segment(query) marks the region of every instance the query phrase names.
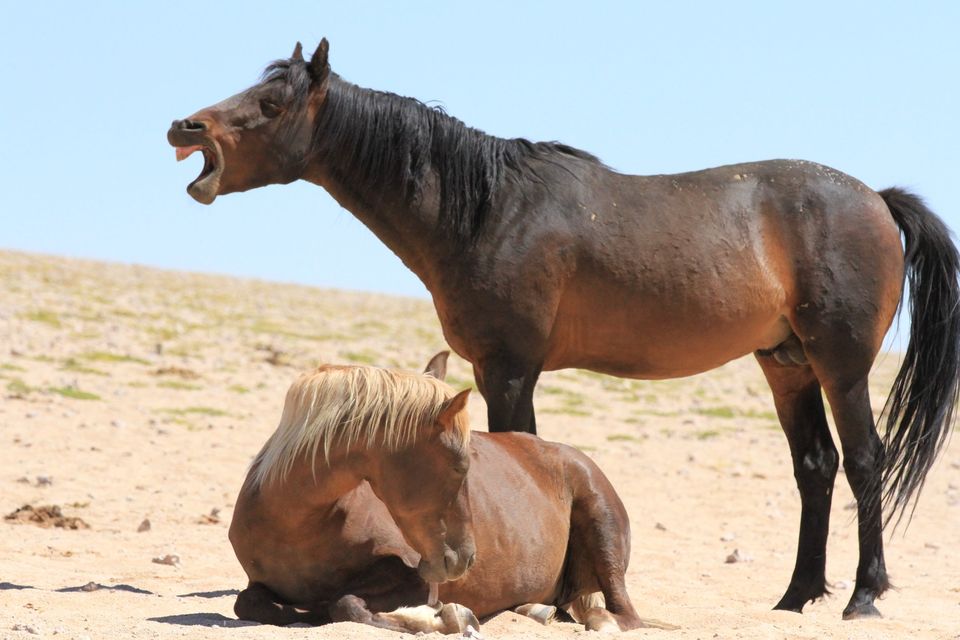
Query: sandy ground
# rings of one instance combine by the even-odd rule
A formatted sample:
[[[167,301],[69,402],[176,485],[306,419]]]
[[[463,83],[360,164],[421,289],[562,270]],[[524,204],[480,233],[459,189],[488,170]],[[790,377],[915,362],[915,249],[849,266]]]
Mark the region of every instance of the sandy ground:
[[[444,343],[431,304],[422,301],[0,251],[0,511],[5,515],[24,505],[60,507],[63,516],[79,517],[90,528],[68,529],[0,521],[0,638],[327,638],[343,640],[400,636],[351,623],[312,629],[268,627],[237,622],[232,615],[233,598],[246,581],[226,538],[234,500],[251,457],[277,424],[286,387],[300,371],[322,362],[354,362],[419,369]],[[852,588],[856,562],[856,528],[851,495],[841,472],[837,482],[827,573],[836,594],[799,615],[769,610],[786,586],[793,564],[799,508],[787,447],[758,367],[748,358],[701,376],[666,382],[627,381],[574,370],[543,375],[536,400],[541,436],[577,445],[599,462],[623,498],[631,517],[634,544],[627,584],[640,614],[679,625],[676,631],[637,630],[630,638],[960,638],[960,449],[956,439],[934,469],[910,528],[888,536],[887,563],[897,588],[879,603],[883,620],[841,622],[841,613]],[[486,638],[568,638],[581,631],[572,623],[543,627],[507,612],[483,624]],[[873,380],[874,403],[878,410],[898,364],[895,354],[883,357]],[[456,387],[472,384],[467,363],[453,357],[450,380]],[[483,428],[486,408],[475,394],[470,411],[476,427]],[[154,557],[178,555],[179,565],[156,564]],[[736,548],[747,562],[724,563]]]

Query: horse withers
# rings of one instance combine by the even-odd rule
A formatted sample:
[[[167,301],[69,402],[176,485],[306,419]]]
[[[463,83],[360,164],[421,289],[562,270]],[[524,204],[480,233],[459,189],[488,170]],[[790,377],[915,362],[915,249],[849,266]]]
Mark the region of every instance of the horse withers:
[[[414,99],[358,87],[332,72],[324,39],[307,62],[298,44],[292,57],[270,65],[259,85],[172,124],[167,137],[181,159],[198,150],[205,156],[202,172],[187,188],[193,198],[207,205],[223,194],[302,179],[321,186],[366,225],[423,281],[433,298],[447,343],[473,365],[478,388],[488,403],[488,429],[536,431],[533,394],[540,372],[572,367],[639,379],[673,378],[705,371],[747,354],[755,353],[771,389],[779,420],[788,440],[801,501],[799,544],[793,576],[775,608],[796,611],[826,593],[825,563],[831,499],[841,457],[827,424],[824,395],[834,418],[846,475],[858,504],[859,564],[845,619],[879,615],[873,601],[889,587],[883,552],[884,515],[903,514],[918,493],[949,432],[960,385],[960,260],[947,228],[916,196],[896,187],[877,192],[851,176],[813,162],[782,160],[746,163],[672,175],[635,176],[614,172],[590,154],[562,144],[492,137]],[[877,434],[867,378],[903,297],[905,276],[912,292],[910,341],[887,404],[885,436]]]
[[[546,622],[560,606],[589,629],[624,630],[645,626],[629,600],[624,581],[630,550],[630,526],[624,506],[606,477],[588,457],[572,447],[548,442],[527,434],[470,432],[465,408],[469,390],[456,393],[442,381],[447,352],[434,358],[424,375],[370,367],[325,366],[300,377],[289,389],[279,426],[256,457],[238,497],[229,536],[249,583],[236,600],[235,611],[239,618],[280,625],[301,622],[317,624],[348,620],[404,631],[460,632],[480,619],[511,608]],[[427,605],[432,584],[444,605]]]

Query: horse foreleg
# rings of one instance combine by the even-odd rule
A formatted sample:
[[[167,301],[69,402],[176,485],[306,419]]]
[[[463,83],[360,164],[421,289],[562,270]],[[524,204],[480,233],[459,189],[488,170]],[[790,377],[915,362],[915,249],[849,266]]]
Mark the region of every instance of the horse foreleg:
[[[582,456],[579,464],[568,464],[569,482],[573,491],[567,565],[563,577],[561,603],[571,605],[571,614],[589,630],[627,630],[649,626],[661,626],[641,619],[634,608],[626,589],[625,576],[630,554],[630,531],[629,520],[624,506],[607,478],[589,458]],[[598,590],[602,592],[602,600],[594,593]]]
[[[468,608],[453,603],[437,606],[423,605],[412,607],[403,607],[391,612],[375,613],[370,611],[363,599],[354,595],[347,595],[340,598],[330,609],[331,618],[336,622],[345,621],[356,622],[394,631],[412,633],[427,633],[438,632],[446,634],[466,632],[468,626],[478,629],[480,625],[475,615]]]
[[[487,359],[480,366],[474,368],[479,388],[486,401],[488,410],[488,428],[490,432],[521,431],[536,434],[536,424],[533,403],[533,394],[541,369],[541,364],[524,364],[520,359],[500,355]]]
[[[309,610],[299,609],[291,605],[282,603],[280,597],[263,584],[259,583],[253,583],[238,594],[234,607],[235,614],[239,619],[279,626],[283,626],[295,623],[306,623],[316,625],[330,623],[330,618],[325,613]]]
[[[839,457],[828,428],[819,383],[810,366],[790,364],[785,365],[770,355],[757,354],[758,359],[773,393],[778,416],[790,447],[794,472],[801,499],[801,512],[796,564],[787,590],[774,608],[800,612],[806,603],[817,599],[828,593],[825,584],[826,549],[831,502],[835,477],[838,469]]]
[[[528,603],[514,608],[513,611],[518,614],[532,619],[544,625],[548,624],[554,620],[558,611],[555,606],[538,603]]]

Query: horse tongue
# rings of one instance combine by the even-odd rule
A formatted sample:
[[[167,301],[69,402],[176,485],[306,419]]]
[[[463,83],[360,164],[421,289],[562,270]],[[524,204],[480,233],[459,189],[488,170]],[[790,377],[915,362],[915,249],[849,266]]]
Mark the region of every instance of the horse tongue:
[[[435,607],[438,603],[438,583],[432,582],[429,585],[429,592],[427,605]]]
[[[177,161],[181,161],[187,158],[193,153],[198,150],[202,149],[202,145],[194,145],[196,146],[182,147],[176,147],[176,157]]]

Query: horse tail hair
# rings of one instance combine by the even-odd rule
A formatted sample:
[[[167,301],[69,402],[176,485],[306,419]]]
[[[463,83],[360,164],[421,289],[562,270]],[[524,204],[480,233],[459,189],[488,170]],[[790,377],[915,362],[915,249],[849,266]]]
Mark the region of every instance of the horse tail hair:
[[[947,440],[960,391],[960,257],[946,225],[925,204],[921,198],[900,188],[891,188],[879,192],[904,236],[905,279],[910,289],[910,334],[907,349],[882,414],[886,416],[885,451],[881,464],[882,503],[888,523],[895,515],[898,524],[912,501],[911,518],[927,473]]]

